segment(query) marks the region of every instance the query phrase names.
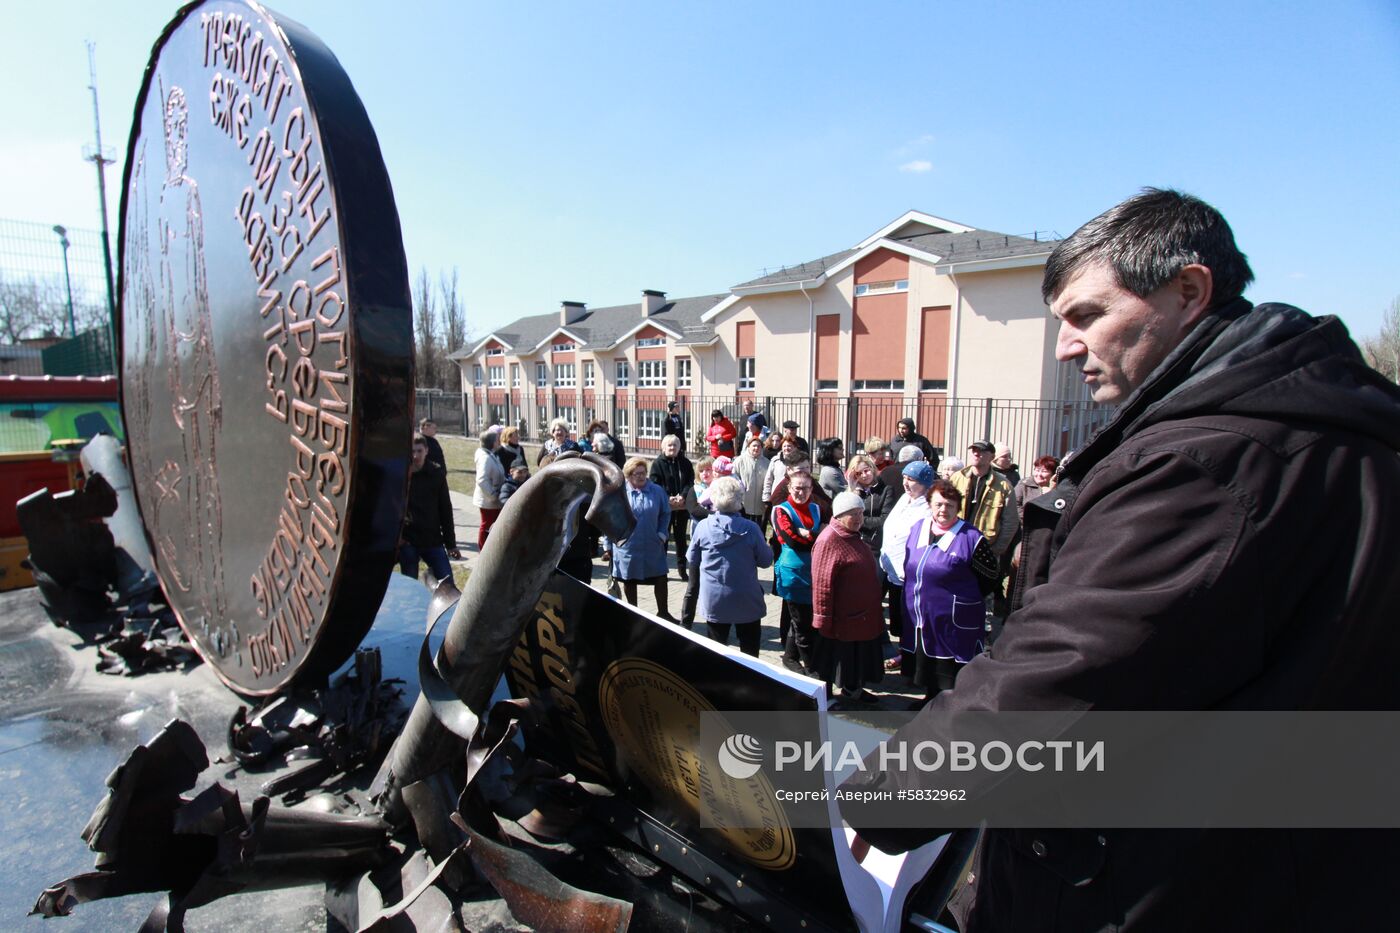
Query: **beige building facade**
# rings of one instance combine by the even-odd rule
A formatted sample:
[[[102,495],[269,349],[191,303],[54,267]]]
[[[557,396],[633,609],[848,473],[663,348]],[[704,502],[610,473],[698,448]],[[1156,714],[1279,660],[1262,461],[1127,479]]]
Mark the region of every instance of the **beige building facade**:
[[[1028,446],[1054,446],[1061,401],[1079,402],[1082,391],[1054,356],[1055,325],[1040,296],[1041,275],[1054,241],[995,233],[912,210],[845,250],[742,283],[714,295],[675,299],[647,290],[636,304],[593,309],[568,301],[555,313],[520,319],[457,353],[471,424],[518,423],[534,436],[554,417],[564,417],[577,431],[594,418],[607,419],[618,435],[647,445],[658,439],[667,400],[679,400],[683,409],[716,406],[731,410],[750,397],[762,408],[804,410],[803,431],[854,438],[892,434],[899,416],[913,416],[934,442],[953,450],[997,426],[988,419],[959,414],[960,407],[1014,399],[1024,411],[1041,410],[1032,426],[1020,415],[1015,433],[1026,436]]]

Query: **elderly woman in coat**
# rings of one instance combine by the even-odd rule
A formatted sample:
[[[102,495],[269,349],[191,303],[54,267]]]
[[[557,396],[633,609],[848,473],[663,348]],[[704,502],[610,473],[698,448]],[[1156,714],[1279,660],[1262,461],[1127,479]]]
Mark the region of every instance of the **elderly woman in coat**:
[[[879,563],[890,605],[889,631],[897,639],[902,639],[905,625],[904,574],[906,543],[914,525],[929,514],[928,491],[936,479],[932,466],[922,459],[904,465],[902,473],[903,494],[899,496],[882,524],[881,547]],[[911,677],[914,672],[914,659],[911,653],[902,650],[887,666],[887,670],[899,670]],[[911,444],[905,450],[915,449]]]
[[[813,625],[816,635],[812,651],[816,676],[826,682],[829,692],[834,681],[840,685],[842,701],[859,702],[865,699],[864,685],[883,679],[884,622],[881,601],[882,593],[874,555],[860,534],[865,518],[864,501],[858,493],[848,491],[838,494],[833,501],[833,519],[819,535],[813,550]]]
[[[570,430],[569,423],[561,418],[555,418],[548,426],[548,437],[541,449],[537,459],[537,466],[547,454],[556,456],[568,451],[583,451],[582,446],[570,437]]]
[[[636,520],[636,526],[631,536],[622,542],[613,541],[611,546],[613,579],[622,582],[625,598],[633,606],[637,606],[637,585],[644,582],[653,586],[659,617],[671,622],[678,621],[669,614],[668,605],[666,545],[671,517],[670,505],[665,491],[649,479],[649,461],[641,457],[631,457],[625,464],[623,470],[627,486],[628,503]]]
[[[688,557],[699,587],[698,615],[706,620],[710,636],[724,645],[728,643],[730,628],[735,630],[741,652],[758,657],[762,619],[767,609],[757,575],[758,569],[772,566],[773,554],[757,524],[739,514],[743,503],[743,487],[733,477],[720,477],[710,486],[710,497],[716,512],[700,522],[690,544]]]
[[[494,454],[499,435],[493,431],[485,431],[479,437],[479,446],[474,456],[475,464],[475,488],[473,492],[473,502],[479,510],[478,551],[483,549],[491,528],[504,506],[499,496],[507,478],[501,462]]]
[[[766,529],[766,509],[763,486],[769,466],[769,461],[766,455],[764,441],[756,437],[751,437],[745,442],[744,449],[735,463],[734,474],[744,486],[743,505],[742,511],[745,517],[758,524],[761,530]]]

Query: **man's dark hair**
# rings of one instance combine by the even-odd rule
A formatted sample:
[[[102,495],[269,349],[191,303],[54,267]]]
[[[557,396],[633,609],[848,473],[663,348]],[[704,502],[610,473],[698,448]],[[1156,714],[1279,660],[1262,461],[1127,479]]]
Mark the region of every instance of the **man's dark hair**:
[[[1245,255],[1237,247],[1232,230],[1219,211],[1198,198],[1170,189],[1145,188],[1142,193],[1117,205],[1089,221],[1056,246],[1047,260],[1041,292],[1046,302],[1052,301],[1074,273],[1087,264],[1104,263],[1114,272],[1120,286],[1142,298],[1173,279],[1187,264],[1199,264],[1211,269],[1213,283],[1212,306],[1237,298],[1254,277]]]
[[[415,433],[412,438],[412,445],[423,445],[425,448],[429,447],[426,436],[421,433]]]

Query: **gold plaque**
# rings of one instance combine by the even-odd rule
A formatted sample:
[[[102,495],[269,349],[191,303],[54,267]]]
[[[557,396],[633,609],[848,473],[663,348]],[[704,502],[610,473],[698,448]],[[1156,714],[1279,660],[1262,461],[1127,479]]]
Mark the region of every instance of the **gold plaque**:
[[[653,794],[692,816],[698,824],[713,826],[734,854],[765,870],[784,870],[795,864],[796,850],[793,831],[775,796],[773,788],[761,770],[742,780],[729,777],[715,759],[702,755],[700,747],[700,715],[716,710],[697,690],[669,669],[649,661],[633,658],[615,661],[604,671],[599,688],[599,703],[608,732],[630,770]]]

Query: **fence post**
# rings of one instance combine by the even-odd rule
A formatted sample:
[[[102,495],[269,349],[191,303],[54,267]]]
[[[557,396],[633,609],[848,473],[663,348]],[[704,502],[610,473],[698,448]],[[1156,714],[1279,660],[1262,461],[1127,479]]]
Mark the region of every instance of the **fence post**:
[[[984,417],[984,425],[982,435],[979,439],[990,441],[992,430],[992,422],[993,416],[994,400],[990,397],[985,400]]]
[[[845,426],[845,446],[847,454],[853,454],[857,449],[863,450],[862,439],[856,436],[859,429],[859,397],[852,395],[847,400]]]

